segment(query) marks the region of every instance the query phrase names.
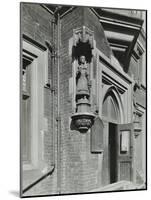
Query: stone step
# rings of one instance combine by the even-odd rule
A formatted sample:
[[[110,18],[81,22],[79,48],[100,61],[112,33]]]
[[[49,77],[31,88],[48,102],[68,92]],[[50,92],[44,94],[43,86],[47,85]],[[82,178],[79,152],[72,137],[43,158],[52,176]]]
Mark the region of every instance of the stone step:
[[[145,188],[145,184],[137,185],[135,183],[128,181],[123,181],[125,180],[121,181],[107,185],[96,189],[94,189],[90,192],[97,192],[101,191],[99,192],[106,191],[113,191],[126,190],[141,189]]]

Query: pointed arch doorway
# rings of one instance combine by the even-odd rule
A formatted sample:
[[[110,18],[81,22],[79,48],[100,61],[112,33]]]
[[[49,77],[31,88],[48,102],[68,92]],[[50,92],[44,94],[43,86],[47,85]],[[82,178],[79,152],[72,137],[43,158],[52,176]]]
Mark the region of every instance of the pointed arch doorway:
[[[132,181],[133,179],[133,171],[132,167],[133,161],[133,148],[132,128],[132,124],[123,124],[124,119],[123,108],[120,97],[116,90],[114,88],[110,88],[106,93],[104,97],[102,108],[102,115],[103,119],[105,122],[105,132],[104,132],[106,139],[105,138],[106,144],[104,145],[106,145],[105,149],[104,156],[106,170],[105,174],[103,171],[105,177],[102,179],[106,180],[105,186],[107,184],[111,184],[117,182],[121,180]]]

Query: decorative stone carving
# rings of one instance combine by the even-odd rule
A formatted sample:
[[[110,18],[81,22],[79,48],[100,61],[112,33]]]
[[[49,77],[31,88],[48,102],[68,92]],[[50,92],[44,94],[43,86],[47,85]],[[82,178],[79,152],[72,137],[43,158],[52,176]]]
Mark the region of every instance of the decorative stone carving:
[[[134,122],[133,120],[134,128],[134,132],[135,138],[140,135],[140,134],[142,130],[140,118],[140,116],[136,110],[135,110],[133,114],[134,114]]]
[[[84,113],[80,112],[82,113],[77,113],[73,114],[71,118],[72,118],[74,124],[77,129],[78,130],[82,133],[83,133],[87,132],[90,127],[91,129],[92,124],[93,126],[95,115],[91,113]]]
[[[136,94],[135,94],[137,90],[141,89],[140,88],[140,84],[138,80],[135,80],[135,82],[133,88],[133,115],[134,121],[133,119],[134,125],[134,133],[135,137],[139,136],[141,132],[142,128],[141,130],[141,126],[139,118],[137,112],[138,107],[136,99]]]
[[[88,42],[90,45],[92,49],[94,46],[94,42],[93,31],[92,31],[86,27],[84,25],[83,27],[75,29],[74,28],[73,32],[74,46],[76,46],[79,41],[84,43]]]
[[[88,68],[86,61],[85,56],[81,55],[80,58],[77,74],[76,72],[76,104],[77,108],[76,109],[76,113],[72,115],[72,119],[75,126],[79,131],[83,133],[87,131],[92,125],[94,121],[95,115],[90,112],[90,109],[91,105],[89,101],[90,95],[90,91],[89,87],[90,87],[89,81],[89,77]]]
[[[85,56],[81,56],[80,59],[80,64],[78,68],[76,79],[77,81],[76,80],[77,84],[77,95],[80,94],[87,95],[89,94],[88,83],[88,67],[86,63]]]
[[[90,98],[91,98],[90,93],[90,86],[91,88],[90,79],[90,75],[89,77],[90,70],[89,68],[92,61],[92,57],[93,39],[93,32],[84,26],[81,28],[75,29],[73,32],[74,46],[74,50],[72,56],[73,56],[73,60],[77,60],[77,65],[78,63],[75,80],[76,78],[76,92],[75,97],[76,105],[76,109],[75,113],[71,116],[72,120],[72,124],[77,128],[74,129],[78,130],[83,133],[88,131],[87,130],[91,127],[94,122],[95,114],[91,113],[91,109]]]

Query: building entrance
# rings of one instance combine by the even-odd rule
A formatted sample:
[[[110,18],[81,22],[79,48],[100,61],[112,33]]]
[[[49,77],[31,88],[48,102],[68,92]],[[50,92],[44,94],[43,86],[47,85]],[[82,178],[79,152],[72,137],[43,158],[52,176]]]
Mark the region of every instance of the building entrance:
[[[109,171],[110,183],[112,183],[123,180],[128,181],[133,181],[133,137],[132,124],[119,124],[109,123]]]
[[[121,124],[122,120],[121,119],[122,113],[120,109],[119,101],[118,100],[114,90],[113,92],[112,90],[106,93],[103,103],[102,112],[103,117],[106,122],[105,134],[108,135],[107,141],[106,146],[107,144],[107,149],[105,154],[104,155],[105,164],[108,168],[107,175],[108,184],[111,184],[122,180],[129,181],[133,181],[133,149],[133,124],[129,123],[130,124]]]
[[[117,124],[111,123],[109,123],[109,171],[110,183],[113,183],[117,181],[117,144],[116,146],[117,140]]]

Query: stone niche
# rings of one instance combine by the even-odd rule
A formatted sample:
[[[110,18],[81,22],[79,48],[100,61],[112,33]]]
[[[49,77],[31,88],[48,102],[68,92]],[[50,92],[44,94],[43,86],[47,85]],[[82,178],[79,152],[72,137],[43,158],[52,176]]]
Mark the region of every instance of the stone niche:
[[[71,117],[72,118],[71,125],[71,129],[79,131],[82,133],[86,133],[90,127],[94,124],[95,114],[92,113],[91,108],[91,84],[92,70],[93,64],[92,59],[93,57],[92,52],[94,44],[94,39],[93,32],[86,27],[84,25],[83,27],[76,29],[73,30],[73,39],[72,56],[72,60],[74,71],[74,77],[73,75],[75,88],[74,93],[75,93],[73,97],[75,102],[75,108],[73,113]]]

